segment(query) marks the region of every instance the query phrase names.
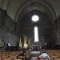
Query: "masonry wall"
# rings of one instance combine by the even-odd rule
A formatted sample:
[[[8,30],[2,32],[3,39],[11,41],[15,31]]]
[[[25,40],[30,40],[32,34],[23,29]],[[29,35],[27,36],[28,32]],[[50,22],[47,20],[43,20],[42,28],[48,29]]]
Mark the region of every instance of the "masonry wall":
[[[19,38],[16,34],[16,23],[8,16],[6,11],[1,9],[0,7],[0,39],[4,41],[5,45],[9,42],[10,42],[11,46],[16,46],[19,40]]]
[[[60,45],[60,15],[56,21],[56,29],[57,39],[56,44],[59,45]]]

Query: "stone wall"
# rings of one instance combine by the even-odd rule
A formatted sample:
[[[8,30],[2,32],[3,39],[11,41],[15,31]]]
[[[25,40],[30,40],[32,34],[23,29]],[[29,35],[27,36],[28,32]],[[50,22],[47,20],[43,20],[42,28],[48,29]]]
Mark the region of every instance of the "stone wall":
[[[16,46],[18,42],[19,38],[18,40],[18,37],[10,33],[3,30],[0,34],[2,39],[4,40],[5,44],[7,44],[8,42],[12,45],[10,46]]]
[[[59,45],[60,45],[60,16],[59,16],[56,22],[56,30],[57,36],[57,40],[56,44]]]
[[[16,22],[15,22],[8,16],[6,11],[1,9],[0,7],[0,39],[2,39],[5,43],[6,45],[9,41],[11,45],[12,46],[16,46],[18,41],[19,41],[19,37],[17,36],[16,35]]]
[[[56,40],[56,45],[60,45],[60,15],[55,21],[53,27],[53,28],[55,31],[55,32],[56,36],[55,34]]]

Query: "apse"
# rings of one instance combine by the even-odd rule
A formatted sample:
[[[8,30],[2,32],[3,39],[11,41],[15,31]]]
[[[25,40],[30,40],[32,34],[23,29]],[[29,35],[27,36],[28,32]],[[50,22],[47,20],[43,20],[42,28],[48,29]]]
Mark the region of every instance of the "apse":
[[[27,40],[29,41],[30,39],[30,43],[31,47],[36,46],[40,46],[41,48],[45,48],[49,49],[54,48],[55,44],[55,38],[54,33],[55,33],[52,27],[52,23],[53,24],[51,19],[50,19],[48,15],[42,12],[37,10],[32,10],[34,11],[31,11],[25,14],[22,18],[20,22],[20,36],[27,36]],[[36,40],[37,40],[36,36],[37,38],[37,34],[34,39],[34,36],[35,32],[34,31],[36,30],[34,30],[37,26],[38,33],[38,42],[34,42],[35,40],[36,37]],[[34,17],[34,18],[33,19],[33,17]],[[35,28],[34,29],[34,27],[35,27]]]

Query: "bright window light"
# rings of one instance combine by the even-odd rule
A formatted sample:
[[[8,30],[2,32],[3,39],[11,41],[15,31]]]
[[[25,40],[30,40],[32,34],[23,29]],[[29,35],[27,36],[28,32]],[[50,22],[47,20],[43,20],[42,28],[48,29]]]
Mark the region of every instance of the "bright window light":
[[[34,28],[34,42],[39,42],[38,31],[38,27],[36,25]]]
[[[35,22],[39,21],[39,16],[37,15],[33,15],[32,17],[32,21]]]

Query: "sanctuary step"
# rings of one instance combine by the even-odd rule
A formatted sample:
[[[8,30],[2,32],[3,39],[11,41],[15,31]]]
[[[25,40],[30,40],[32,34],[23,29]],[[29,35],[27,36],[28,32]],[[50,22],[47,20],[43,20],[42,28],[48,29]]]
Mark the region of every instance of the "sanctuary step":
[[[36,57],[40,55],[40,51],[31,51],[31,53],[32,57]]]
[[[37,58],[36,57],[32,57],[31,60],[37,60]]]

